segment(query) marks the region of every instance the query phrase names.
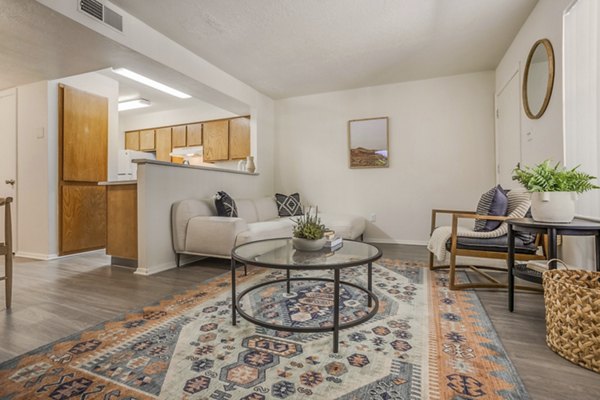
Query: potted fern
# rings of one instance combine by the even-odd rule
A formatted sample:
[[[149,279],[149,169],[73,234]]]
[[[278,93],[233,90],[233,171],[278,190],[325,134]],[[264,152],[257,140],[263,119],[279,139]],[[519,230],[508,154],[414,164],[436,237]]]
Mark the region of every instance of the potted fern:
[[[293,231],[293,237],[292,241],[295,249],[305,251],[316,251],[322,249],[326,241],[324,237],[324,233],[327,229],[321,222],[320,218],[318,216],[318,207],[313,215],[311,215],[312,208],[309,208],[307,213],[295,220],[291,219],[295,224]]]
[[[575,203],[578,194],[594,189],[600,188],[592,182],[596,177],[577,170],[580,166],[570,169],[563,167],[558,163],[552,167],[549,159],[533,167],[521,167],[519,163],[513,171],[515,175],[511,178],[522,184],[531,194],[531,211],[533,219],[541,222],[568,223],[573,220],[575,213]]]

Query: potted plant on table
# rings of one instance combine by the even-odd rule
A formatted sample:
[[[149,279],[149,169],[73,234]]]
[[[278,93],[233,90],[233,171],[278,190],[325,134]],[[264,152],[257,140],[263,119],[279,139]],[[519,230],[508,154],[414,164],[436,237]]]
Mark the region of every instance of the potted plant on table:
[[[296,219],[291,220],[296,224],[293,230],[293,245],[295,249],[305,251],[316,251],[322,249],[326,241],[324,233],[327,229],[318,216],[318,207],[317,207],[314,215],[311,215],[312,208],[309,208],[308,212]]]
[[[553,166],[547,160],[533,167],[521,167],[519,163],[513,171],[515,175],[511,178],[522,184],[531,194],[531,211],[533,219],[541,222],[568,223],[573,220],[575,213],[575,203],[578,194],[600,187],[591,182],[597,178],[578,170],[579,166],[569,169],[562,167],[559,162]]]

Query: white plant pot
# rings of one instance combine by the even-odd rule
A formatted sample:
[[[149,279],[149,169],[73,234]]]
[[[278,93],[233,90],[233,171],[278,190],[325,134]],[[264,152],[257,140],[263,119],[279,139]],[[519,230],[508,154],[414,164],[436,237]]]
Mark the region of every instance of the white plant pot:
[[[531,211],[533,219],[540,222],[561,223],[568,223],[573,220],[575,213],[575,202],[577,199],[577,193],[573,192],[533,192],[531,196]]]
[[[326,240],[325,238],[315,240],[311,240],[307,239],[294,237],[292,242],[295,249],[303,251],[317,251],[322,249],[325,244]]]

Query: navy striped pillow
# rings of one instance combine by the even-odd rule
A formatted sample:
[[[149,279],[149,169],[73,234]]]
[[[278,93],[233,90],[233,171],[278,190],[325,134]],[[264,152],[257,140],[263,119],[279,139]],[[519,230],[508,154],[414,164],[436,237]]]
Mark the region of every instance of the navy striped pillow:
[[[476,213],[479,215],[494,216],[506,216],[508,209],[508,201],[507,192],[499,185],[483,194],[478,204]],[[487,231],[492,231],[496,229],[501,225],[502,221],[493,221],[477,219],[475,223],[474,231],[484,232]]]

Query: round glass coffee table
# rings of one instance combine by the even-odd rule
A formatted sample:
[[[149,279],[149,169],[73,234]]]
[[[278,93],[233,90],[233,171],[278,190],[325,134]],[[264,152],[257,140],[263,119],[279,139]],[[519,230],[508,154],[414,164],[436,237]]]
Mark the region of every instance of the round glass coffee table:
[[[243,244],[232,249],[231,268],[232,290],[232,324],[236,326],[238,314],[245,319],[257,325],[270,329],[292,332],[312,333],[323,332],[333,332],[333,352],[338,353],[339,335],[340,330],[358,325],[370,319],[378,312],[379,300],[372,290],[372,262],[382,257],[382,251],[375,246],[367,243],[349,240],[344,240],[341,248],[335,250],[325,249],[308,252],[294,249],[290,238],[264,240]],[[257,318],[244,311],[241,306],[241,300],[250,293],[266,286],[275,285],[282,283],[286,284],[287,294],[290,294],[291,283],[296,281],[317,281],[333,283],[333,319],[330,324],[322,326],[296,326],[270,323]],[[236,294],[236,268],[238,263],[286,271],[286,278],[273,280],[256,284]],[[364,293],[367,298],[366,311],[364,315],[344,323],[340,323],[340,289],[341,285],[352,287]],[[340,280],[340,270],[361,265],[367,265],[367,287]],[[333,270],[334,278],[310,277],[291,277],[292,270],[299,271],[306,271]]]

